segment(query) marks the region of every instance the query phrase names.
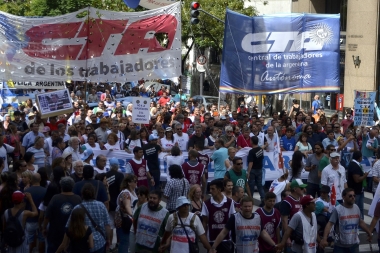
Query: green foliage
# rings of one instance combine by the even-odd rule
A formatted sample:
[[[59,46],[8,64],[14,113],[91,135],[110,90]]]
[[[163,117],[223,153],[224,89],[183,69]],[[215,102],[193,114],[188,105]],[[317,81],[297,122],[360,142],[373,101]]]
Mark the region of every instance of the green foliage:
[[[182,0],[182,41],[186,42],[193,34],[197,47],[212,47],[217,49],[220,53],[223,45],[224,24],[211,17],[201,11],[199,17],[200,23],[196,25],[191,25],[191,7],[190,9],[191,3],[195,0]],[[226,8],[248,16],[255,16],[257,13],[253,7],[244,8],[244,0],[200,0],[198,1],[201,5],[201,9],[215,16],[224,21],[225,19]]]
[[[56,16],[74,12],[81,9],[91,6],[99,9],[106,10],[129,12],[140,11],[144,9],[140,7],[135,10],[128,8],[122,0],[32,0],[26,1],[28,0],[0,1],[0,10],[9,13],[20,16]]]

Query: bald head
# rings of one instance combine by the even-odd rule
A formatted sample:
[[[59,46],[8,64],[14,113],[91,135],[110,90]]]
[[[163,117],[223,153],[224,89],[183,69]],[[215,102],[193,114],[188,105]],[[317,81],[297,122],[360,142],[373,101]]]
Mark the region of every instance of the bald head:
[[[40,184],[41,178],[40,174],[38,173],[34,173],[32,176],[32,178],[31,183],[34,184]]]

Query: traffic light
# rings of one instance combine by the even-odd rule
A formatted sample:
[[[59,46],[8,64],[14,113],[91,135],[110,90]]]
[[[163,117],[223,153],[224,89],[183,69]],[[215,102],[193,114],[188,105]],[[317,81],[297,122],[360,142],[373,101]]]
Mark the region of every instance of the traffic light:
[[[201,5],[197,2],[192,2],[191,5],[191,24],[194,24],[195,25],[199,23],[199,19],[198,18],[199,14],[199,10],[198,10],[200,6]]]

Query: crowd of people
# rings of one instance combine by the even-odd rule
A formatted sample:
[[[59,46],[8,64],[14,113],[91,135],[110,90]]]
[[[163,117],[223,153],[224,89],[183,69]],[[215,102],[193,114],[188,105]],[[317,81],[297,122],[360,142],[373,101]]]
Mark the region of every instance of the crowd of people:
[[[156,252],[196,252],[198,239],[209,252],[279,252],[286,249],[295,252],[323,252],[323,248],[334,243],[334,252],[359,252],[358,228],[367,232],[369,241],[380,214],[380,203],[376,208],[373,221],[369,227],[364,222],[364,191],[376,192],[380,177],[379,126],[354,126],[351,111],[347,111],[342,121],[335,114],[328,119],[323,112],[317,97],[309,109],[303,111],[296,100],[290,111],[272,112],[271,118],[264,118],[255,110],[250,110],[243,102],[232,112],[229,106],[203,105],[186,97],[181,91],[173,97],[168,95],[167,86],[163,85],[159,91],[146,91],[143,85],[129,90],[117,83],[114,87],[108,85],[88,87],[89,93],[85,92],[85,84],[70,89],[74,113],[44,118],[31,99],[8,111],[0,125],[0,162],[1,176],[0,195],[2,222],[2,252],[51,252]],[[293,151],[289,170],[285,170],[282,176],[272,182],[269,190],[264,187],[263,161],[266,152],[274,151],[279,139],[281,151]],[[151,97],[149,124],[136,124],[132,121],[133,107],[116,99],[128,96]],[[112,151],[126,152],[125,167],[121,169],[120,159],[113,157]],[[262,203],[257,211],[252,197],[257,188]],[[361,164],[363,160],[373,159],[372,170],[366,171]],[[159,156],[164,159],[167,169],[167,177],[163,179]],[[247,161],[237,155],[242,150],[248,150]],[[208,179],[211,162],[214,170],[213,178]],[[309,172],[307,180],[302,180],[303,171]],[[89,107],[89,103],[97,103],[95,107]],[[114,229],[118,238],[112,238]]]

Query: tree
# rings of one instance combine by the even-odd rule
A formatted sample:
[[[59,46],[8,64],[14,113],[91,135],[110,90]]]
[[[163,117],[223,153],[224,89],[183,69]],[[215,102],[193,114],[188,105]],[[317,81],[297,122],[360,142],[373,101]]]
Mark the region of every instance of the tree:
[[[185,42],[194,35],[196,46],[200,48],[212,47],[221,53],[223,45],[224,28],[224,24],[209,16],[201,12],[199,16],[200,23],[197,25],[191,25],[190,19],[191,19],[190,13],[191,11],[190,7],[193,0],[183,0],[182,9],[182,41]],[[222,20],[225,20],[226,8],[248,16],[255,16],[257,12],[253,7],[244,8],[244,0],[200,0],[201,8],[206,11]]]

